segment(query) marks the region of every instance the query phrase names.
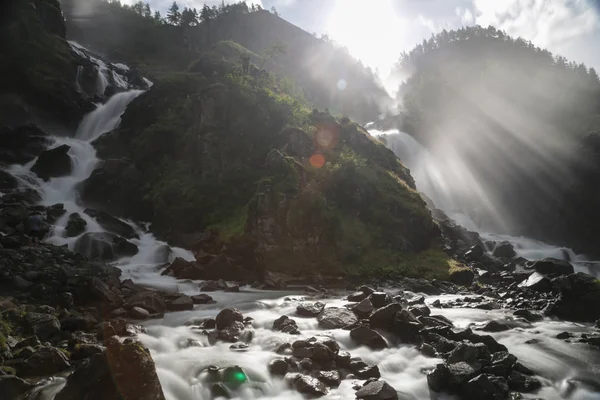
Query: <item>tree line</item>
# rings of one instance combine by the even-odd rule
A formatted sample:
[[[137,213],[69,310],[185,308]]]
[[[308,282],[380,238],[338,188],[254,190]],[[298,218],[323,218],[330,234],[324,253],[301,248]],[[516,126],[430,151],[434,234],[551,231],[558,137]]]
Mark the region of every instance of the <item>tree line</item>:
[[[226,4],[223,0],[219,6],[215,5],[211,7],[206,4],[199,10],[195,8],[184,7],[182,10],[175,0],[168,10],[164,18],[158,10],[153,12],[149,4],[141,0],[130,6],[125,4],[121,4],[119,0],[111,2],[117,4],[126,9],[130,9],[145,18],[152,19],[158,23],[184,27],[197,26],[203,23],[207,23],[226,14],[233,15],[238,15],[261,11],[263,10],[261,6],[253,3],[249,6],[246,2],[242,1],[236,3]],[[275,7],[271,7],[271,12],[276,15],[279,15]]]

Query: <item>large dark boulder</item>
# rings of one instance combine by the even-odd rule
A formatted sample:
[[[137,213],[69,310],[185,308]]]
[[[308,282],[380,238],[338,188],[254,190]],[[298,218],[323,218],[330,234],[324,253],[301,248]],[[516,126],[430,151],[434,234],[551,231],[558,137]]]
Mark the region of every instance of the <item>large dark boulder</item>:
[[[509,388],[506,379],[502,377],[486,374],[482,374],[468,381],[464,389],[464,398],[467,400],[479,400],[483,399],[496,400],[504,400],[508,398],[509,392]]]
[[[129,298],[127,302],[129,307],[140,307],[148,311],[153,314],[162,314],[167,310],[167,306],[165,301],[160,293],[155,291],[145,291],[136,294]]]
[[[546,259],[539,260],[532,263],[528,268],[532,269],[541,274],[546,275],[566,275],[573,274],[574,270],[573,266],[569,262],[565,260],[561,260],[554,258],[544,258]]]
[[[388,347],[387,343],[383,337],[377,332],[370,328],[366,326],[360,326],[355,328],[350,331],[350,336],[354,341],[360,345],[364,345],[374,350],[379,350]]]
[[[495,257],[511,259],[516,256],[516,253],[512,244],[506,241],[498,243],[497,243],[493,252],[493,254]]]
[[[31,312],[26,314],[25,319],[28,329],[42,340],[47,340],[60,333],[61,329],[61,325],[57,318],[51,314],[47,314]]]
[[[313,397],[319,397],[327,394],[328,390],[324,383],[315,378],[305,375],[298,375],[293,383],[294,388],[300,393]]]
[[[369,319],[372,327],[377,328],[389,329],[393,326],[396,314],[403,310],[402,306],[398,303],[391,303],[377,310],[371,315]]]
[[[450,272],[448,280],[458,285],[467,286],[471,285],[473,281],[475,275],[472,269],[468,268],[457,268]]]
[[[343,328],[347,326],[350,326],[358,322],[358,320],[353,312],[344,308],[333,307],[329,307],[324,309],[317,317],[318,322],[320,327],[326,329],[334,329]]]
[[[18,374],[21,376],[44,376],[56,374],[70,367],[70,363],[67,357],[63,352],[56,348],[44,346],[39,348],[21,364],[17,365]]]
[[[356,398],[362,400],[397,400],[398,396],[396,390],[386,382],[381,380],[373,381],[374,382],[367,383],[360,389],[356,393]]]
[[[12,190],[18,187],[18,180],[13,176],[9,173],[2,170],[0,170],[0,191]]]
[[[519,287],[528,289],[539,292],[548,292],[552,290],[552,286],[549,278],[537,272],[534,272],[524,281],[519,284]]]
[[[600,282],[592,276],[582,273],[577,273],[566,276],[562,276],[554,279],[553,283],[560,291],[560,296],[558,300],[548,308],[548,313],[563,319],[574,321],[578,321],[593,322],[600,318]]]
[[[0,399],[19,399],[21,395],[25,394],[27,392],[31,389],[33,385],[29,383],[24,380],[13,375],[0,375]]]
[[[4,127],[0,127],[0,163],[11,164],[24,164],[31,161],[42,153],[51,142],[48,135],[35,125],[25,125],[14,128]]]
[[[86,230],[87,222],[81,217],[79,213],[73,213],[69,215],[67,224],[65,230],[65,237],[75,237],[81,235]]]
[[[68,378],[65,387],[56,395],[56,400],[112,400],[116,399],[131,400],[161,400],[165,399],[150,352],[135,340],[127,339],[122,343],[114,336],[108,340],[107,350],[100,354],[96,354],[83,362]]]
[[[44,180],[47,181],[51,178],[65,176],[70,174],[72,170],[71,158],[68,153],[71,147],[67,145],[62,145],[55,148],[42,152],[39,156],[35,164],[32,166],[31,171],[35,173]]]
[[[106,232],[87,232],[77,239],[74,246],[74,251],[83,255],[90,259],[95,259],[105,261],[111,261],[120,257],[131,256],[135,255],[139,251],[136,245],[117,235]]]
[[[135,230],[132,226],[109,214],[103,211],[88,208],[84,210],[84,213],[95,219],[99,224],[103,228],[108,231],[128,239],[139,238],[139,235],[135,231]]]
[[[221,330],[231,326],[236,322],[242,323],[244,319],[242,313],[238,310],[234,308],[225,308],[217,315],[216,320],[216,325],[217,329]]]
[[[296,312],[299,316],[308,317],[315,317],[319,315],[325,308],[325,304],[321,302],[317,302],[315,303],[303,303],[297,306]]]
[[[428,386],[435,392],[446,392],[452,394],[457,394],[461,393],[465,384],[473,378],[478,375],[477,369],[465,362],[457,362],[459,363],[445,364],[438,364],[434,370],[427,375]]]

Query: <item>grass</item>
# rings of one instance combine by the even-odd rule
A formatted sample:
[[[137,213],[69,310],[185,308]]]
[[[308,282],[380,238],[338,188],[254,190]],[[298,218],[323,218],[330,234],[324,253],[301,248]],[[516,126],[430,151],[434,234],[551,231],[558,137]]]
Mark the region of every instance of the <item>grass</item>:
[[[230,217],[223,220],[218,223],[208,226],[208,228],[216,230],[219,234],[219,238],[224,242],[228,242],[232,239],[243,235],[246,227],[248,208],[246,205],[233,212]]]

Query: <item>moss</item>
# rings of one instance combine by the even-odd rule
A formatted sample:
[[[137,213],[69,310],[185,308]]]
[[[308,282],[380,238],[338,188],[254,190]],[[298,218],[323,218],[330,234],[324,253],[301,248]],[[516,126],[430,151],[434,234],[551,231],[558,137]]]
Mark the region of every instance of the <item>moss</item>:
[[[69,360],[71,357],[71,352],[68,350],[64,348],[60,348],[59,346],[58,350],[61,351]]]
[[[0,370],[2,370],[5,374],[10,375],[16,375],[16,369],[12,367],[8,366],[0,366]]]
[[[248,211],[247,206],[244,206],[233,212],[231,216],[207,227],[210,229],[216,230],[219,234],[219,239],[225,242],[228,242],[233,239],[241,236],[245,233]]]

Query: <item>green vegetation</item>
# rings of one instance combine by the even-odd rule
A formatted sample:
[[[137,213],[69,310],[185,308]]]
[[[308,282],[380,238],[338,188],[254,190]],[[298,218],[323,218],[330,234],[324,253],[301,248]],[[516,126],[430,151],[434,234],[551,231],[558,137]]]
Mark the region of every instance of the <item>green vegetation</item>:
[[[12,367],[8,366],[0,366],[0,370],[2,370],[5,374],[10,375],[16,375],[16,369]]]
[[[8,321],[7,321],[2,317],[4,316],[0,316],[0,351],[3,351],[7,349],[7,336],[8,336],[12,333],[12,329]]]

